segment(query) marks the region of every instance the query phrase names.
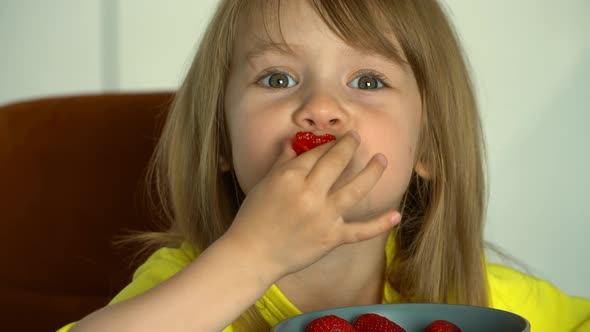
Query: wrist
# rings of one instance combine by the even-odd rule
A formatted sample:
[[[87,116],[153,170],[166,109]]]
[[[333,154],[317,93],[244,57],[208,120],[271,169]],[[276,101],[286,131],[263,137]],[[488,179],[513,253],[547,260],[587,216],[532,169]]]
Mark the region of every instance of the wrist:
[[[258,238],[251,236],[239,236],[230,232],[226,232],[217,242],[223,251],[230,253],[232,258],[230,262],[240,270],[252,276],[256,281],[256,283],[266,288],[268,288],[285,274],[281,265],[272,260],[272,248],[267,246]]]

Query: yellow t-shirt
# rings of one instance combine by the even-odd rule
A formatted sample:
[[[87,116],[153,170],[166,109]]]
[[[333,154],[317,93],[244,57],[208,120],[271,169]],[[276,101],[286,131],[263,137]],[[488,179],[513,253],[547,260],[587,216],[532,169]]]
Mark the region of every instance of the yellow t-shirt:
[[[565,294],[549,283],[501,265],[489,263],[486,265],[489,290],[490,307],[516,313],[528,319],[533,332],[557,331],[590,332],[590,300]],[[117,303],[140,294],[158,285],[191,263],[196,257],[195,253],[188,245],[184,245],[179,248],[161,248],[154,253],[135,271],[132,282],[113,298],[109,304]],[[285,319],[303,313],[288,300],[277,286],[273,284],[257,302],[257,308],[266,321],[273,326]],[[383,303],[399,303],[399,295],[386,283],[384,287]],[[389,263],[394,252],[393,236],[389,236],[386,248],[386,258]],[[75,322],[61,328],[58,332],[68,332]],[[234,328],[230,325],[222,332],[234,332]]]

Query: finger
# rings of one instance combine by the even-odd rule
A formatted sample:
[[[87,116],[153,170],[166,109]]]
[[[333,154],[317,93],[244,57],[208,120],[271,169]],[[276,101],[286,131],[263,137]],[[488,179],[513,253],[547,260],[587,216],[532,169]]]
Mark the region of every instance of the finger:
[[[334,206],[341,211],[344,211],[355,205],[369,193],[381,177],[387,166],[387,160],[385,156],[381,154],[377,154],[369,161],[363,170],[359,173],[349,182],[331,194],[329,198]]]
[[[343,244],[348,244],[368,240],[386,232],[390,230],[395,226],[399,224],[401,220],[401,216],[399,212],[395,211],[393,212],[389,211],[367,221],[349,222],[344,224],[343,227],[342,238],[341,240]]]
[[[310,182],[327,192],[332,186],[335,181],[339,177],[350,162],[353,157],[356,150],[360,144],[360,139],[357,133],[353,131],[351,131],[345,135],[317,161],[310,172],[307,177]]]
[[[298,166],[311,170],[320,158],[321,158],[335,145],[340,141],[338,140],[332,141],[323,144],[310,150],[305,152],[297,157],[297,162]]]
[[[296,153],[295,152],[292,148],[292,144],[291,139],[285,139],[281,144],[281,151],[279,156],[275,162],[274,167],[277,167],[291,160],[296,157]]]

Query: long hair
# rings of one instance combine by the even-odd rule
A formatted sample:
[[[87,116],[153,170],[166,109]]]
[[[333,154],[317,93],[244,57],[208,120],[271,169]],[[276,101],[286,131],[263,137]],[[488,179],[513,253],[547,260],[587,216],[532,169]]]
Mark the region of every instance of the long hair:
[[[435,0],[377,0],[367,1],[345,0],[309,0],[326,25],[345,42],[354,46],[378,51],[397,59],[405,58],[415,77],[421,94],[423,110],[421,135],[417,158],[428,170],[429,176],[423,179],[415,173],[405,194],[402,222],[396,232],[396,253],[386,280],[408,302],[488,304],[483,256],[483,222],[485,210],[484,155],[483,136],[472,86],[463,54],[454,31],[440,4]],[[144,239],[163,244],[187,242],[198,251],[205,250],[228,229],[244,197],[233,172],[222,173],[219,162],[219,155],[231,157],[231,147],[224,112],[224,92],[230,72],[238,23],[243,18],[260,15],[270,37],[271,29],[279,27],[280,0],[222,0],[208,27],[186,78],[176,95],[151,163],[148,183],[156,185],[155,202],[170,225],[165,232],[145,235]],[[269,328],[253,305],[238,321],[243,330],[264,330]],[[395,45],[389,32],[398,40]]]

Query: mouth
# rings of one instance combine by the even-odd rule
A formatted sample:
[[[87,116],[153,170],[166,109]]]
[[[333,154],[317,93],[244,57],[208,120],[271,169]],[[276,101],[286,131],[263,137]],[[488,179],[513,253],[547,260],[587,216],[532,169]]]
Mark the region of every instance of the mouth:
[[[295,151],[297,156],[301,155],[303,153],[336,139],[335,135],[326,134],[319,136],[311,132],[297,132],[293,141],[292,146],[293,150]]]

